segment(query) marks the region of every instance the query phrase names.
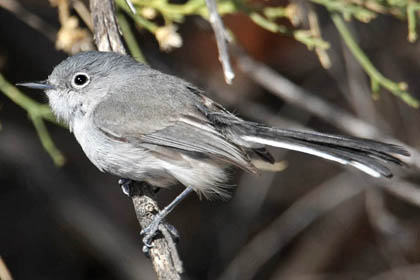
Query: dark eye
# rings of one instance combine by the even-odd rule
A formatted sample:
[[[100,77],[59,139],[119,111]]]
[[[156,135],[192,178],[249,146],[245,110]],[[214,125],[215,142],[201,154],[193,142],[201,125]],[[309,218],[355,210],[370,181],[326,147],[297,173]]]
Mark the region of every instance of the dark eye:
[[[77,73],[73,76],[72,85],[77,88],[81,88],[85,86],[89,83],[90,79],[88,75],[85,73]]]

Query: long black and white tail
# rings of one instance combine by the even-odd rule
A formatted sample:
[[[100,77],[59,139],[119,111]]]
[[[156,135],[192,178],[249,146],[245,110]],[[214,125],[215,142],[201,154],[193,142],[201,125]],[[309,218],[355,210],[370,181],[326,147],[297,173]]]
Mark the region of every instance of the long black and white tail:
[[[392,163],[404,166],[404,163],[393,155],[409,156],[409,153],[402,147],[397,145],[382,143],[377,141],[346,136],[339,136],[313,132],[308,132],[289,130],[269,127],[253,123],[249,123],[245,122],[236,127],[235,134],[245,141],[269,146],[283,148],[313,155],[343,164],[352,166],[374,177],[392,177],[392,173],[383,163]]]

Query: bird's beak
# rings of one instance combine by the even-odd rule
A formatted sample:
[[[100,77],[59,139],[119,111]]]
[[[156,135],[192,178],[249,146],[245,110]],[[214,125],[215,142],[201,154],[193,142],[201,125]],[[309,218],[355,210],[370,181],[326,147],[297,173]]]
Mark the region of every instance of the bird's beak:
[[[47,90],[51,89],[55,89],[55,86],[49,84],[47,80],[43,81],[36,82],[22,83],[18,83],[15,85],[20,86],[36,89]]]

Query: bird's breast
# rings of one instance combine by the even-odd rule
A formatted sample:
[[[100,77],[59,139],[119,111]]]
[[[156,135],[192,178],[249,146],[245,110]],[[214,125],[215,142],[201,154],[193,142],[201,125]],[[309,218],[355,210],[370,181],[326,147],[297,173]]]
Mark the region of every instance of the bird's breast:
[[[94,165],[103,172],[109,173],[120,177],[140,181],[148,181],[150,176],[163,178],[168,176],[161,163],[161,160],[157,158],[140,145],[134,145],[130,143],[119,141],[106,135],[99,130],[89,118],[84,119],[75,119],[73,123],[73,132],[78,142],[81,146],[85,154]]]

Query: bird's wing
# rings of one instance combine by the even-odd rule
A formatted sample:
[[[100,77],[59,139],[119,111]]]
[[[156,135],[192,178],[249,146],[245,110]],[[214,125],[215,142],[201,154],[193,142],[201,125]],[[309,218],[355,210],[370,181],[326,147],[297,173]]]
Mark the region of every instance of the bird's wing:
[[[95,107],[92,117],[95,126],[106,135],[116,140],[139,146],[155,145],[196,154],[191,156],[201,156],[217,158],[235,165],[248,171],[256,173],[256,169],[250,162],[245,152],[236,145],[231,143],[207,121],[206,117],[198,110],[190,99],[196,97],[192,92],[190,97],[185,95],[188,88],[180,89],[182,83],[168,88],[166,83],[161,83],[162,87],[156,84],[146,92],[139,93],[137,97],[131,92],[121,91],[117,94],[110,94],[107,99],[101,102]],[[178,91],[184,95],[177,95]]]

